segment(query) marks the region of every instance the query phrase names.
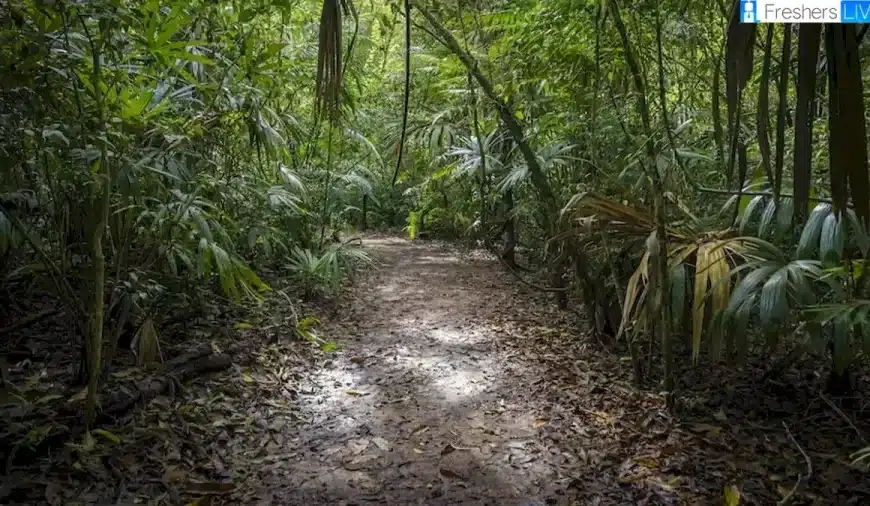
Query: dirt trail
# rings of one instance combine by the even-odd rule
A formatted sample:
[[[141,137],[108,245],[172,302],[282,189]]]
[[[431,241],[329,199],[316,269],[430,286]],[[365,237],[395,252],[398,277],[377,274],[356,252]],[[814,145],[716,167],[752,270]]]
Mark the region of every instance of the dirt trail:
[[[513,346],[507,346],[513,324],[522,325],[521,314],[512,315],[516,321],[503,321],[518,290],[499,270],[497,262],[486,258],[460,258],[456,253],[431,243],[413,243],[396,238],[366,239],[365,244],[383,264],[375,274],[355,288],[349,300],[337,312],[341,319],[325,322],[325,336],[338,339],[343,351],[308,378],[310,385],[301,388],[300,418],[307,422],[289,429],[284,438],[286,457],[260,474],[263,490],[260,501],[288,504],[474,504],[503,505],[562,504],[558,492],[571,478],[566,472],[573,457],[548,448],[552,440],[543,438],[550,418],[535,402],[529,382],[534,376]]]
[[[807,387],[805,371],[796,370],[778,381],[760,382],[764,369],[736,369],[723,376],[720,369],[684,364],[677,415],[669,415],[653,380],[640,388],[633,386],[627,357],[581,334],[585,324],[517,281],[486,254],[460,254],[441,244],[369,237],[363,243],[383,264],[345,293],[317,331],[343,348],[338,353],[322,354],[300,342],[284,339],[292,319],[286,312],[263,308],[263,321],[237,325],[214,344],[227,351],[242,342],[231,370],[191,380],[179,391],[157,397],[110,430],[121,443],[102,440],[92,451],[55,453],[0,480],[0,499],[12,492],[41,504],[91,504],[398,505],[672,505],[723,504],[723,490],[739,490],[742,504],[775,504],[794,492],[797,504],[869,504],[865,471],[850,464],[847,456],[864,445],[854,433],[870,434],[867,412],[832,410],[820,395],[825,379]],[[193,337],[213,337],[212,321],[193,333]]]

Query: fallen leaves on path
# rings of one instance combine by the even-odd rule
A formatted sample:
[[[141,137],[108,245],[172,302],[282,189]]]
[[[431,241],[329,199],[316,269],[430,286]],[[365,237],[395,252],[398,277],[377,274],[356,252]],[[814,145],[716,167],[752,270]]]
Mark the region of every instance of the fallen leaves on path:
[[[4,477],[7,490],[31,490],[49,504],[147,501],[154,504],[518,504],[522,501],[544,504],[773,504],[789,493],[804,470],[802,456],[782,431],[778,413],[799,413],[803,418],[792,424],[795,437],[812,456],[815,475],[798,491],[801,502],[844,504],[853,497],[868,499],[863,474],[848,466],[840,445],[853,430],[869,431],[867,420],[852,414],[856,429],[845,425],[840,415],[796,389],[785,395],[754,389],[749,380],[714,378],[708,371],[683,374],[692,382],[681,386],[681,411],[673,417],[653,384],[635,388],[626,358],[582,334],[586,324],[572,312],[561,312],[545,297],[518,284],[484,253],[464,255],[445,245],[380,238],[364,242],[383,261],[383,267],[347,291],[328,315],[321,315],[320,335],[341,345],[342,351],[326,354],[311,346],[265,335],[263,328],[281,332],[281,323],[264,326],[247,317],[226,325],[235,333],[226,340],[246,339],[250,350],[225,373],[196,380],[174,394],[153,398],[132,417],[94,434],[88,446],[71,447],[64,457],[46,464],[38,481],[21,471]],[[33,427],[34,437],[50,437],[54,427]],[[34,407],[51,394],[46,390],[32,401]],[[122,371],[120,378],[136,378],[138,370]],[[716,381],[730,386],[723,392]]]

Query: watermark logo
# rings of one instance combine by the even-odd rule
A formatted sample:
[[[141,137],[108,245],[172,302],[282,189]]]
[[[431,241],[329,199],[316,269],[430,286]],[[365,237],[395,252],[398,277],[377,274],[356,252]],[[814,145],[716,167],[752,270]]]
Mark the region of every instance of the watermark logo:
[[[740,20],[744,23],[870,23],[870,0],[740,0]]]
[[[757,2],[753,0],[741,0],[740,8],[741,19],[743,23],[756,23],[758,22],[756,14]]]

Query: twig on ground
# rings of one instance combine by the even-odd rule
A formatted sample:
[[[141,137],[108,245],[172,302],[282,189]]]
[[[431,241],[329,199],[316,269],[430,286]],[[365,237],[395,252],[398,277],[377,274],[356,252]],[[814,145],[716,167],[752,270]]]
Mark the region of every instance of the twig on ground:
[[[829,398],[822,393],[819,394],[821,399],[827,403],[849,426],[853,429],[862,441],[862,442],[866,443],[866,440],[861,432],[857,427],[840,408],[835,405]]]
[[[0,328],[0,335],[8,334],[14,331],[32,324],[38,321],[49,317],[61,312],[62,308],[59,307],[55,308],[46,309],[38,313],[31,315],[5,327]]]
[[[805,460],[807,468],[807,473],[805,479],[807,482],[812,476],[812,464],[810,459],[804,450],[796,440],[785,423],[783,421],[782,424],[790,441],[795,445]],[[796,492],[804,480],[804,476],[799,473],[798,478],[794,486],[791,490],[778,504],[780,506],[784,506],[790,503]]]

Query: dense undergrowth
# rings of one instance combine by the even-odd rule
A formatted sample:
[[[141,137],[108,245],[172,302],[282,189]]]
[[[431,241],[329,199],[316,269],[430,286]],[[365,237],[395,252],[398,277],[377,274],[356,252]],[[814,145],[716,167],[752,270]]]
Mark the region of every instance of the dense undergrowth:
[[[160,352],[185,340],[172,325],[223,305],[255,312],[265,299],[284,301],[293,315],[300,299],[330,298],[371,258],[339,232],[401,229],[411,238],[455,238],[497,251],[506,267],[552,296],[562,306],[582,309],[602,346],[628,351],[637,383],[659,382],[673,405],[696,367],[738,372],[742,364],[762,365],[772,377],[799,362],[825,377],[831,395],[853,396],[870,337],[866,259],[869,247],[870,197],[863,84],[866,25],[751,25],[737,23],[736,5],[658,1],[380,2],[265,0],[251,3],[147,1],[41,2],[12,0],[0,6],[0,270],[4,384],[21,398],[26,392],[22,329],[50,318],[61,324],[52,333],[77,388],[88,387],[70,408],[85,428],[99,420],[101,386],[120,363],[148,364],[169,359]],[[7,456],[33,434],[26,427],[6,435]],[[310,336],[311,315],[301,315],[290,325],[299,336]]]

